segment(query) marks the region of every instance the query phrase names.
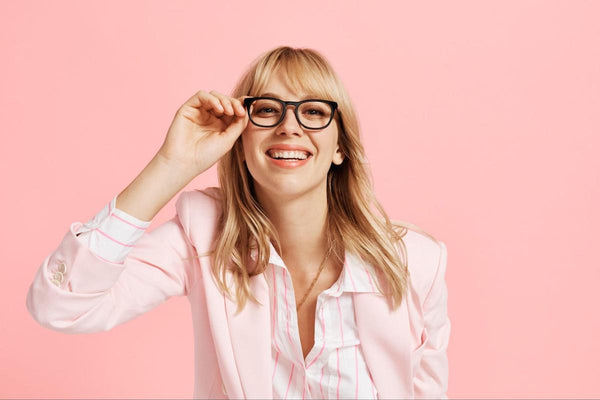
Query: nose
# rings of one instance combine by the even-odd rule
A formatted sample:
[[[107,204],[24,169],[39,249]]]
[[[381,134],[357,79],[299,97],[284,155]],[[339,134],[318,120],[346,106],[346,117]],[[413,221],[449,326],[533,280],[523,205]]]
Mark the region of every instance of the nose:
[[[287,105],[285,114],[283,119],[277,127],[276,129],[278,134],[282,133],[293,134],[303,134],[303,127],[299,123],[297,119],[294,111],[295,111],[294,105]]]

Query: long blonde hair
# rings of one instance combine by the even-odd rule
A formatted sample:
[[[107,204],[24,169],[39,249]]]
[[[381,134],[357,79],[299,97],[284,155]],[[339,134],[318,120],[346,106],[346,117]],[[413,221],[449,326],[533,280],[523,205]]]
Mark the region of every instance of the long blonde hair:
[[[406,292],[409,279],[406,248],[402,238],[408,230],[402,223],[390,220],[373,193],[372,178],[360,139],[358,119],[350,99],[338,76],[324,56],[314,49],[280,46],[262,54],[253,61],[232,90],[230,97],[256,96],[263,90],[272,75],[281,68],[293,89],[338,102],[338,112],[334,115],[339,128],[339,146],[345,157],[341,165],[332,164],[327,177],[328,225],[335,242],[343,244],[346,249],[373,266],[380,279],[375,280],[379,292],[386,296],[393,310],[399,306]],[[232,294],[227,282],[227,271],[231,272],[236,291],[238,312],[242,310],[248,298],[258,303],[250,288],[250,278],[265,271],[270,258],[270,239],[281,254],[281,246],[277,232],[254,195],[253,180],[242,158],[243,150],[240,137],[230,151],[219,160],[217,168],[221,194],[218,199],[222,208],[217,226],[218,236],[213,250],[206,253],[211,255],[213,276],[219,288],[231,299]],[[255,263],[250,257],[251,248],[257,250]],[[371,208],[372,204],[382,214],[378,217]],[[340,259],[340,254],[336,252],[335,256]]]

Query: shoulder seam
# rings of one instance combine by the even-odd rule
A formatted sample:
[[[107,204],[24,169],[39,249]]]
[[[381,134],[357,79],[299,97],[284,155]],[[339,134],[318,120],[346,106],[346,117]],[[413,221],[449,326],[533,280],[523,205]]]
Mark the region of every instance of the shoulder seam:
[[[438,244],[440,244],[440,241],[430,234],[423,229],[416,225],[409,222],[403,221],[401,220],[391,219],[391,222],[396,225],[404,226],[411,229],[412,230],[422,234],[428,237]]]

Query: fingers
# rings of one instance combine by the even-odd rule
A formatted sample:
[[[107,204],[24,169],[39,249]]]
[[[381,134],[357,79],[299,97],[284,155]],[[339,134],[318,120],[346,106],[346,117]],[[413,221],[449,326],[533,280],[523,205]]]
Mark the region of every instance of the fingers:
[[[238,119],[243,120],[247,119],[247,114],[242,102],[244,98],[249,96],[242,96],[239,98],[233,98],[225,95],[213,90],[209,92],[200,90],[189,99],[186,102],[180,109],[180,110],[187,106],[198,109],[203,109],[210,112],[218,118],[229,117],[226,118],[227,124],[231,123],[233,119]]]
[[[213,90],[208,93],[214,96],[219,99],[220,103],[224,109],[224,114],[231,116],[235,115],[241,117],[245,115],[245,111],[243,106],[240,100],[222,94]]]
[[[197,109],[202,108],[206,110],[213,110],[214,113],[218,113],[223,114],[224,110],[219,99],[202,90],[200,90],[187,100],[184,104],[184,106],[189,106]]]

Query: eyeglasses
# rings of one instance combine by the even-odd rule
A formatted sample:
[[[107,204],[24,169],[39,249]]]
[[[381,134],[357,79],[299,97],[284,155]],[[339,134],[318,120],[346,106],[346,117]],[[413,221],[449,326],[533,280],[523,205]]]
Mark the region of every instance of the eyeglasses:
[[[300,101],[285,101],[272,97],[250,97],[244,99],[243,103],[248,112],[250,121],[255,125],[261,127],[273,127],[277,125],[284,119],[288,105],[293,105],[296,119],[303,128],[316,130],[323,129],[329,125],[338,106],[336,102],[327,100],[315,99],[308,99]]]

